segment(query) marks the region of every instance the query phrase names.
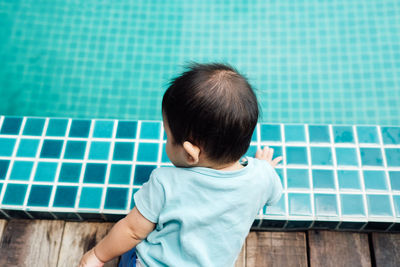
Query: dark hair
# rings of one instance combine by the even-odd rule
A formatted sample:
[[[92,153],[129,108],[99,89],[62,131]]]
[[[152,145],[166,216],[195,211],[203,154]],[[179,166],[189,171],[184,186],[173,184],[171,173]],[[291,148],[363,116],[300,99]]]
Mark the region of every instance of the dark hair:
[[[188,141],[200,147],[204,151],[208,158],[219,163],[229,163],[240,159],[246,152],[250,144],[251,138],[259,116],[259,110],[256,96],[246,78],[230,65],[218,63],[203,64],[191,63],[182,74],[171,81],[163,97],[162,104],[162,109],[174,139],[174,144],[183,144],[184,141]]]

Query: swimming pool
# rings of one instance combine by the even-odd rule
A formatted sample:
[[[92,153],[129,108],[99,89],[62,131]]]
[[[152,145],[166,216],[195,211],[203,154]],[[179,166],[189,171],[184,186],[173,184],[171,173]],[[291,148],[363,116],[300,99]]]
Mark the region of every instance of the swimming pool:
[[[256,89],[263,111],[262,122],[284,123],[361,124],[400,125],[400,3],[394,0],[382,1],[267,1],[210,1],[68,1],[8,1],[0,0],[0,114],[30,116],[86,118],[105,118],[143,120],[160,120],[161,98],[169,79],[180,72],[183,64],[191,60],[202,62],[221,61],[230,63],[247,75]]]

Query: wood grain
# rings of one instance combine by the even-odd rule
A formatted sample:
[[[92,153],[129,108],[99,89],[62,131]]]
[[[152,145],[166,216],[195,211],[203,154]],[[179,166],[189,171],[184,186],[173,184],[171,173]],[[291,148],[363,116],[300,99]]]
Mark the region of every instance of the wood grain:
[[[3,234],[3,232],[6,226],[7,222],[7,220],[0,220],[0,241]]]
[[[64,229],[63,240],[59,256],[58,267],[77,266],[82,256],[85,252],[89,250],[97,244],[107,233],[112,227],[114,223],[73,222],[67,222]],[[118,266],[118,258],[117,258],[103,265],[107,267]]]
[[[246,267],[273,266],[307,266],[307,259],[306,238],[304,232],[250,232],[250,233],[246,241]]]
[[[64,221],[48,220],[10,220],[6,225],[0,244],[0,266],[47,266],[51,267],[56,266],[60,247],[62,234],[64,226]]]
[[[239,254],[234,267],[245,267],[246,261],[246,242],[245,242],[241,250],[240,254]]]
[[[322,266],[326,267],[333,266],[347,266],[351,267],[358,266],[371,266],[371,263],[369,250],[368,235],[364,233],[338,232],[327,231],[309,231],[308,236],[309,240],[310,266]]]
[[[376,266],[383,266],[387,267],[396,266],[400,266],[400,233],[393,234],[385,233],[372,233],[372,240],[375,256]]]

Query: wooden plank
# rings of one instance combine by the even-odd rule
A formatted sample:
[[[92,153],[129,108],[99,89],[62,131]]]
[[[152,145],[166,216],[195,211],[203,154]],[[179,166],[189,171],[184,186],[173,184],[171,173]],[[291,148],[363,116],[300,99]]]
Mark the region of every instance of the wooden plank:
[[[372,233],[372,239],[375,257],[376,262],[376,266],[383,266],[387,267],[396,266],[400,266],[400,234],[396,233],[397,234],[391,233]]]
[[[246,267],[261,266],[307,266],[307,259],[306,238],[304,232],[250,232],[250,233],[246,241]]]
[[[338,232],[327,231],[308,231],[309,245],[310,266],[347,266],[351,267],[356,266],[371,266],[371,263],[369,249],[368,235],[364,233]]]
[[[0,266],[47,266],[51,267],[56,266],[64,225],[64,221],[48,220],[10,220],[7,224],[0,242]]]
[[[245,242],[241,250],[240,254],[239,254],[234,267],[245,267],[246,261],[246,242]]]
[[[7,220],[0,220],[0,241],[3,234],[3,232],[7,223]]]
[[[82,256],[85,252],[89,250],[97,244],[108,232],[112,227],[115,223],[104,223],[82,222],[66,222],[63,236],[63,240],[60,252],[58,263],[57,267],[77,266]],[[103,265],[107,267],[118,266],[118,258],[117,258]]]

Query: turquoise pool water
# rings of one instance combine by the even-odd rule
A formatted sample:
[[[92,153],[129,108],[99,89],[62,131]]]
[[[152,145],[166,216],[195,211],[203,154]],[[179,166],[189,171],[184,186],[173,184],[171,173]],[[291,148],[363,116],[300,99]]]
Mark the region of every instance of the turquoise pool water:
[[[257,91],[263,110],[262,122],[400,125],[400,2],[395,0],[353,1],[338,0],[330,1],[204,1],[45,1],[0,1],[0,115],[51,116],[81,118],[105,118],[159,120],[161,98],[169,79],[181,71],[184,63],[192,60],[201,62],[216,61],[229,62],[247,75]]]

